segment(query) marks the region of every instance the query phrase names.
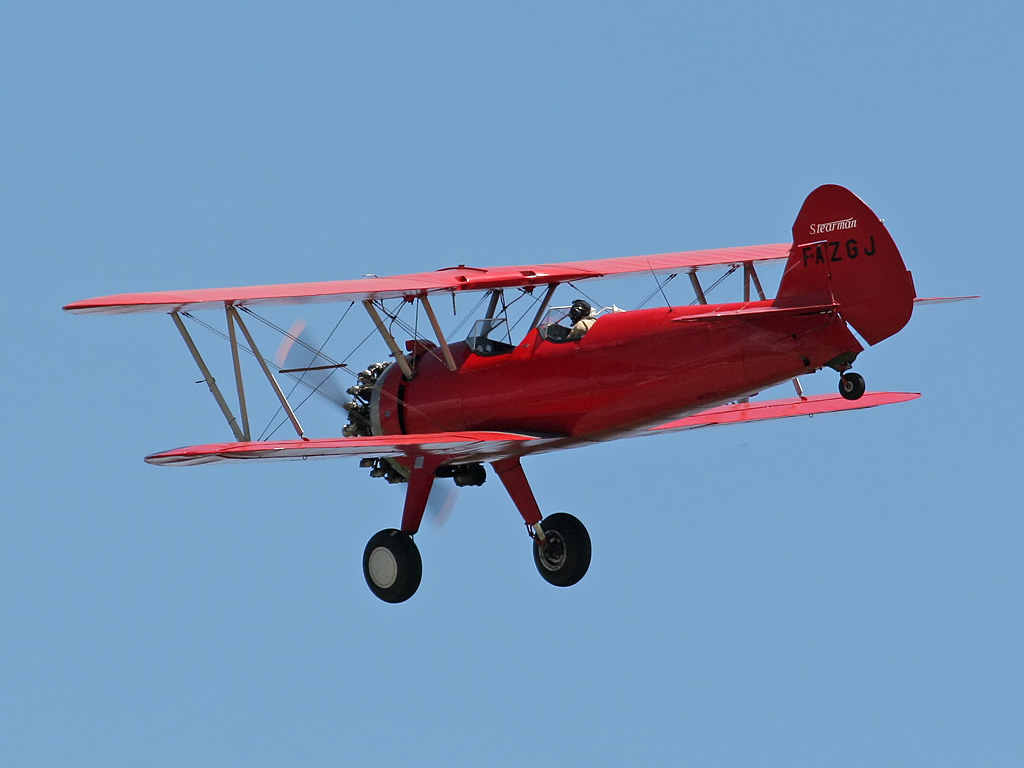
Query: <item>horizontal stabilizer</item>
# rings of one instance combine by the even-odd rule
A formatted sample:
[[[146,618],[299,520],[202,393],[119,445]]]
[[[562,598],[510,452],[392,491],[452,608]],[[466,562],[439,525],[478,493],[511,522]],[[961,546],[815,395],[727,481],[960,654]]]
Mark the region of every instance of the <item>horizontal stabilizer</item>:
[[[397,435],[320,439],[222,443],[183,447],[146,456],[145,462],[159,466],[185,466],[251,459],[274,460],[286,460],[335,457],[413,458],[426,455],[447,457],[443,463],[462,463],[492,461],[509,456],[523,454],[523,445],[544,439],[520,434],[497,432],[467,432]]]
[[[651,428],[647,433],[652,434],[731,424],[749,423],[756,421],[814,415],[824,413],[861,409],[909,401],[921,397],[918,393],[869,392],[857,400],[846,400],[840,395],[819,395],[802,398],[792,398],[760,402],[739,403],[721,406]]]
[[[914,298],[914,305],[929,305],[936,304],[953,303],[980,298],[978,295],[972,295],[970,296],[946,297],[918,298]]]
[[[819,304],[808,306],[759,306],[747,308],[724,310],[700,310],[704,305],[698,305],[684,309],[696,310],[675,318],[671,322],[705,321],[714,319],[738,317],[743,318],[797,316],[833,313],[838,306],[834,304]]]

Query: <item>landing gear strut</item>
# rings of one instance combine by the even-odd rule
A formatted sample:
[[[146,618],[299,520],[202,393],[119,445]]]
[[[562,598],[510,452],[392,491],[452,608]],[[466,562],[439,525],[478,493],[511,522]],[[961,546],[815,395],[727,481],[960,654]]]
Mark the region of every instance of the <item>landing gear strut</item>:
[[[482,484],[485,474],[481,463],[445,467],[440,456],[422,455],[412,457],[401,529],[386,529],[374,535],[364,549],[363,570],[367,584],[374,595],[385,602],[400,603],[409,599],[418,589],[422,575],[421,557],[412,537],[418,531],[435,476],[453,477],[458,485]],[[533,538],[535,564],[542,577],[555,586],[566,587],[578,583],[587,572],[591,559],[591,541],[587,530],[578,519],[568,513],[555,513],[544,519],[517,456],[490,462],[530,531]]]
[[[839,391],[843,398],[853,401],[858,399],[865,393],[866,385],[864,378],[860,375],[853,372],[848,371],[841,374],[839,384]]]
[[[532,530],[535,563],[542,577],[551,584],[564,587],[576,584],[587,572],[591,558],[591,541],[586,529],[578,519],[568,513],[555,513],[544,519],[517,457],[493,462],[492,465],[528,527]]]

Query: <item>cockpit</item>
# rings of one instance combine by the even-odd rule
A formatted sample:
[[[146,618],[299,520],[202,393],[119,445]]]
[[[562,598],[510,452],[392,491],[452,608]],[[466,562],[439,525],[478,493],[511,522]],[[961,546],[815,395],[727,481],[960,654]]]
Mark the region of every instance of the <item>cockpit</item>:
[[[542,338],[558,343],[582,338],[590,329],[596,321],[598,313],[594,311],[590,303],[582,299],[577,299],[568,307],[560,307],[554,308],[547,313],[538,326]]]
[[[490,338],[490,334],[495,332],[508,334],[507,327],[507,319],[503,317],[489,317],[476,321],[473,325],[469,334],[466,339],[466,343],[474,353],[483,356],[491,356],[511,353],[516,346],[508,342]]]
[[[595,311],[587,300],[577,299],[572,305],[547,309],[544,314],[535,319],[534,327],[538,330],[541,339],[556,343],[562,343],[580,339],[588,332],[600,315],[609,312],[623,311],[615,307],[604,308]],[[466,343],[474,353],[483,356],[493,356],[511,353],[515,349],[507,319],[500,315],[476,321],[466,339]],[[499,340],[502,335],[506,340]]]

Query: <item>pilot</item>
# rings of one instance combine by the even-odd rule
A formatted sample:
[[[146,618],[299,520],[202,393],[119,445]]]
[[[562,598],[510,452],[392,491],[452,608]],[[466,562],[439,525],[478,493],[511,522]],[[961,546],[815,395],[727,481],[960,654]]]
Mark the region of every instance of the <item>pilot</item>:
[[[590,304],[586,301],[582,299],[576,299],[571,306],[569,314],[569,318],[572,325],[567,336],[568,339],[578,339],[584,336],[590,329],[596,321],[596,317]]]

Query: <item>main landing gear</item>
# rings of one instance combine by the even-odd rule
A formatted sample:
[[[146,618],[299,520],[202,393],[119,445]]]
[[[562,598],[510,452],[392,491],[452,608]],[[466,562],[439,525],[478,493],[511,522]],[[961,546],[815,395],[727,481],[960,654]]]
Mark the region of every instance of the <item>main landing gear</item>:
[[[412,537],[419,527],[434,478],[438,475],[440,460],[435,457],[421,456],[414,459],[409,481],[401,529],[386,529],[374,535],[364,550],[363,569],[366,582],[373,594],[385,602],[398,603],[408,600],[418,589],[422,573],[422,560]],[[578,583],[587,572],[591,558],[591,542],[587,530],[578,519],[568,513],[555,513],[543,519],[518,458],[493,461],[492,466],[505,487],[530,530],[534,545],[534,558],[538,571],[548,583],[565,588]]]
[[[381,600],[391,603],[400,603],[410,598],[418,589],[422,573],[422,563],[419,551],[410,534],[394,529],[388,529],[375,534],[369,541],[364,551],[363,560],[364,576],[371,591]]]
[[[860,375],[851,371],[847,371],[840,374],[839,391],[843,398],[853,401],[858,399],[865,393],[866,385],[864,378]]]
[[[534,560],[540,575],[551,584],[562,587],[572,586],[581,580],[588,570],[591,558],[591,540],[585,527],[578,519],[567,513],[555,513],[541,521],[540,526],[546,538],[534,537]]]

